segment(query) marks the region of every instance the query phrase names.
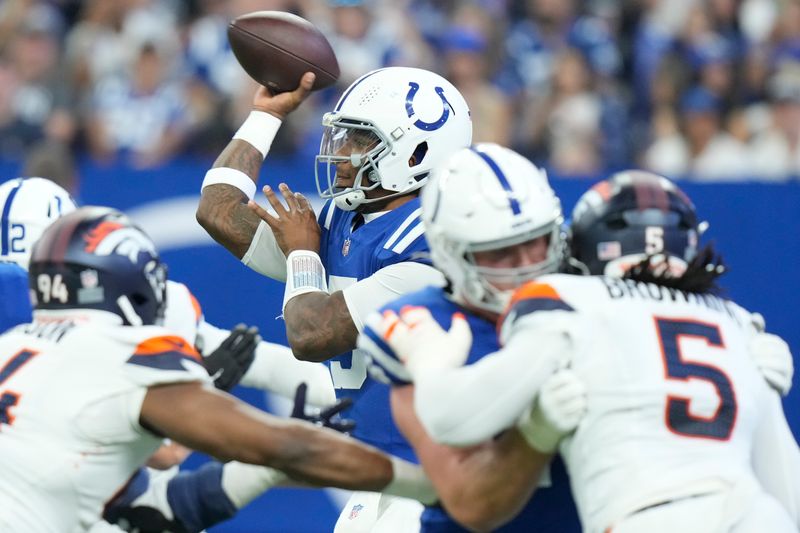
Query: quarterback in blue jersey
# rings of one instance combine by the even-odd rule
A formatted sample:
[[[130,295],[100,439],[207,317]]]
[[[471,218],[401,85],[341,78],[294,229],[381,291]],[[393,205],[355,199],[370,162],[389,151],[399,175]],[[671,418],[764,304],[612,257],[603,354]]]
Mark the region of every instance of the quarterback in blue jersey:
[[[355,404],[343,415],[356,421],[354,436],[387,452],[412,459],[410,447],[394,425],[389,408],[389,387],[368,379],[365,355],[354,348],[367,314],[393,299],[428,285],[444,283],[440,273],[429,264],[418,195],[434,167],[457,150],[470,145],[472,128],[468,106],[456,88],[441,76],[416,68],[392,67],[369,72],[347,88],[332,111],[323,115],[324,130],[316,167],[318,191],[327,202],[317,218],[307,199],[284,185],[263,188],[274,215],[252,202],[260,169],[273,138],[283,119],[307,97],[313,82],[313,74],[307,72],[296,91],[272,95],[262,86],[253,99],[253,111],[206,176],[196,217],[209,234],[252,269],[286,283],[283,311],[288,341],[298,359],[328,363],[337,396],[353,398]],[[392,530],[414,530],[422,507],[418,503],[382,500],[380,495],[365,495],[363,501],[357,496],[346,507],[336,531],[368,526],[354,522],[379,521],[384,516],[404,517],[390,520]]]
[[[434,264],[445,273],[449,283],[446,287],[431,287],[402,297],[381,308],[382,316],[398,315],[403,308],[425,308],[443,327],[449,328],[455,314],[467,321],[473,334],[466,364],[471,364],[497,349],[496,321],[511,291],[525,281],[560,268],[564,246],[560,205],[543,172],[517,153],[497,145],[483,144],[459,151],[438,170],[422,194],[423,215]],[[373,374],[392,383],[392,406],[397,423],[414,446],[441,499],[443,507],[428,507],[422,517],[422,531],[461,531],[452,518],[471,529],[533,532],[544,531],[577,532],[580,528],[565,472],[560,462],[550,471],[546,470],[553,449],[534,454],[517,431],[513,429],[470,451],[459,450],[433,443],[421,427],[412,409],[410,375],[385,339],[390,333],[374,327],[373,314],[359,339],[359,346],[371,354]],[[537,497],[527,502],[538,485]]]
[[[68,192],[53,182],[42,178],[33,177],[13,179],[0,184],[0,333],[18,324],[30,322],[32,315],[32,309],[29,296],[27,268],[32,246],[49,224],[62,215],[74,210],[77,206]]]

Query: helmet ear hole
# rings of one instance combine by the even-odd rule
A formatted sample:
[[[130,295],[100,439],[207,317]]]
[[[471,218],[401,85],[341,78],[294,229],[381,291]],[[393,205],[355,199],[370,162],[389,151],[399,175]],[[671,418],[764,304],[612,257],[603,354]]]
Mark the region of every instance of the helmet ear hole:
[[[140,293],[134,293],[130,295],[130,297],[133,303],[138,306],[142,305],[146,303],[147,303],[148,299],[146,296]]]
[[[428,151],[428,142],[419,143],[412,154],[411,161],[409,161],[409,166],[413,167],[421,164],[426,155]]]
[[[627,228],[627,223],[621,215],[619,216],[611,217],[607,220],[606,224],[609,229],[614,230],[621,230]]]

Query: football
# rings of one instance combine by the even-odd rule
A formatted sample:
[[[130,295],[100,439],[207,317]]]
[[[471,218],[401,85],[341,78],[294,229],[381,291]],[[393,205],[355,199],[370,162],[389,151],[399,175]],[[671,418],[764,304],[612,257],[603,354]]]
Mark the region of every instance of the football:
[[[249,76],[275,93],[291,91],[297,87],[303,74],[308,71],[315,73],[316,77],[312,90],[322,89],[335,83],[340,73],[337,59],[326,37],[310,22],[294,14],[277,11],[260,11],[243,15],[233,20],[228,26],[228,36],[231,48],[238,61]]]

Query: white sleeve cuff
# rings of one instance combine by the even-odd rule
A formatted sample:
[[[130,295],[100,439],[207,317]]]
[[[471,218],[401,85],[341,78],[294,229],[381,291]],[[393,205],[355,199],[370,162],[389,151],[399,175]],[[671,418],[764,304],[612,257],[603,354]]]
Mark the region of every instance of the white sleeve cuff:
[[[201,187],[201,191],[208,186],[218,184],[226,184],[235,187],[244,193],[250,201],[254,198],[256,191],[256,183],[246,174],[236,169],[225,167],[217,167],[209,170],[206,174]]]
[[[256,149],[261,153],[263,158],[265,158],[278,131],[282,123],[280,119],[268,113],[261,111],[253,110],[233,137],[235,139],[245,141]]]

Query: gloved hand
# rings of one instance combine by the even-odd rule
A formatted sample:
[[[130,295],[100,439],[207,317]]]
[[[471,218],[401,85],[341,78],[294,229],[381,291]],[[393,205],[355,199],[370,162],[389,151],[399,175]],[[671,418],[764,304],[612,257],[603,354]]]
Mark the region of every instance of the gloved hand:
[[[334,404],[317,412],[308,412],[306,409],[306,403],[307,383],[301,383],[296,390],[291,417],[307,421],[312,423],[318,426],[330,428],[343,433],[348,434],[355,428],[355,421],[340,417],[339,413],[352,405],[352,398],[346,398],[340,399]]]
[[[374,328],[397,355],[414,380],[421,375],[438,369],[459,367],[465,363],[472,344],[471,330],[464,315],[460,313],[453,313],[451,328],[445,332],[427,308],[409,306],[402,309],[399,316],[392,311],[386,311],[382,316],[380,324],[376,324]]]
[[[167,486],[170,479],[179,472],[176,467],[155,478],[150,475],[151,471],[145,468],[140,468],[123,491],[119,494],[106,506],[103,517],[107,522],[117,525],[121,530],[137,533],[159,533],[164,532],[187,533],[188,529],[175,518],[168,502],[167,495]]]
[[[787,343],[777,335],[761,332],[752,337],[748,344],[749,353],[764,378],[770,386],[785,397],[791,389],[794,369],[792,353]]]
[[[254,360],[256,348],[261,339],[258,333],[258,328],[254,326],[248,327],[243,324],[239,324],[233,329],[228,337],[222,342],[218,348],[203,358],[203,363],[207,371],[214,381],[215,386],[221,390],[228,391],[237,385]]]
[[[553,374],[542,386],[533,405],[523,414],[518,422],[517,427],[531,447],[543,453],[553,453],[563,437],[576,429],[587,410],[587,402],[586,391],[583,383],[574,372],[568,369],[561,369]]]

